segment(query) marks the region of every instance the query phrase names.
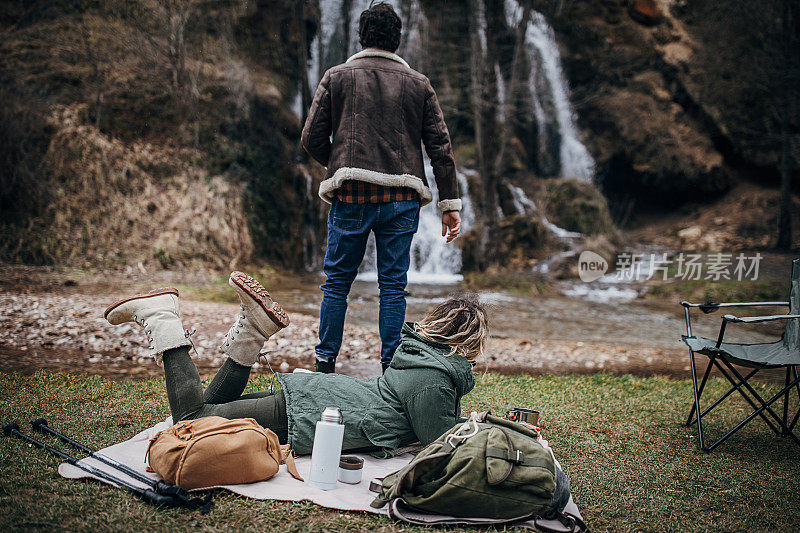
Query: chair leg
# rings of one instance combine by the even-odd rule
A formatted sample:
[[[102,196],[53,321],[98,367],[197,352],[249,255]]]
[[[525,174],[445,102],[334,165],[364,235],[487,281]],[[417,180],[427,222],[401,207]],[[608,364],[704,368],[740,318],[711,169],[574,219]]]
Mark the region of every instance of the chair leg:
[[[798,371],[796,366],[792,366],[792,368],[793,374],[795,379],[798,379],[800,376],[798,375]],[[800,384],[799,382],[796,388],[797,388],[798,398],[798,402],[800,402]]]
[[[790,387],[789,388],[790,376],[790,368],[787,365],[785,375],[785,388],[786,392],[784,396],[783,409],[783,436],[788,436],[788,410]]]
[[[733,377],[729,374],[719,361],[717,361],[717,368],[723,375],[736,389],[753,409],[758,409],[759,406],[740,388],[736,388],[736,382]],[[761,417],[764,421],[776,434],[780,434],[780,432],[766,415],[762,413]],[[756,374],[751,372],[751,375]]]
[[[797,423],[799,418],[800,418],[800,408],[799,408],[792,422],[789,426],[789,430],[792,431]]]
[[[760,407],[739,423],[732,429],[703,451],[710,452],[720,444],[726,440],[754,418],[759,415],[762,415],[764,410],[768,410],[770,405],[776,401],[789,390],[800,383],[800,377],[773,396]],[[800,446],[800,440],[793,432],[789,432],[788,436],[791,436],[796,443]],[[800,411],[798,411],[798,416],[794,417],[797,419],[800,415]]]
[[[700,406],[699,402],[700,394],[698,390],[695,354],[691,348],[689,348],[691,372],[693,385],[694,399],[694,405],[692,409],[696,412],[700,414]],[[701,417],[697,417],[697,426],[699,443],[699,447],[704,450],[705,449],[704,444],[702,421]],[[691,411],[689,417],[691,420]],[[709,363],[710,368],[711,363]],[[707,372],[708,374],[708,367]]]
[[[728,390],[728,391],[715,401],[702,412],[700,416],[704,416],[723,401],[730,395],[740,387],[742,386],[743,382],[740,381]],[[760,369],[753,369],[744,379],[746,380],[753,376]],[[692,423],[696,420],[692,418],[691,423]]]
[[[711,356],[700,385],[697,391],[698,401],[696,406],[693,402],[691,407],[690,412],[688,416],[687,421],[684,425],[688,428],[694,421],[693,415],[696,411],[696,408],[699,408],[699,397],[701,397],[708,378],[714,362],[716,356]],[[693,356],[689,358],[693,360]],[[690,357],[691,355],[691,348],[690,350]]]
[[[758,393],[741,375],[731,363],[725,360],[722,361],[732,373],[741,381],[743,381],[743,385],[752,396],[754,398],[759,402],[761,406],[765,405],[763,398]],[[767,406],[765,410],[782,429],[786,429],[780,417],[768,406]],[[775,428],[769,421],[765,414],[761,416],[775,432],[780,435],[782,432]],[[747,395],[739,388],[740,393],[747,399],[751,406],[755,408],[757,407]]]
[[[796,366],[792,366],[792,371],[795,379],[796,387],[798,395],[798,409],[796,414],[793,419],[791,424],[789,426],[789,430],[792,432],[800,417],[800,376],[798,375],[798,371]]]

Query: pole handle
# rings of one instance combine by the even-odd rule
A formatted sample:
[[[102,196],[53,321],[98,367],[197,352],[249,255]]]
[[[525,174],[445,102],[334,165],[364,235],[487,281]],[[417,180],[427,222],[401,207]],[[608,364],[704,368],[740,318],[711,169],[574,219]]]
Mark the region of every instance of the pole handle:
[[[30,421],[34,431],[38,431],[44,434],[47,433],[54,436],[63,442],[77,448],[83,452],[92,455],[96,451],[84,445],[49,427],[46,420],[41,418]]]
[[[141,494],[142,499],[147,503],[160,507],[176,507],[177,505],[175,499],[171,496],[167,496],[160,494],[148,489],[149,490],[144,490]]]

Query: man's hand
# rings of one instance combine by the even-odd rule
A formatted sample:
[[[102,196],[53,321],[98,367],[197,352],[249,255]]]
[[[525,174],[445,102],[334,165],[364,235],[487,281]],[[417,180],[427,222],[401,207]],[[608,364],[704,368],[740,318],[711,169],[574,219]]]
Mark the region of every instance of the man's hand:
[[[454,240],[460,234],[461,224],[461,219],[459,211],[448,211],[442,213],[442,237],[447,236],[446,242],[448,243]]]

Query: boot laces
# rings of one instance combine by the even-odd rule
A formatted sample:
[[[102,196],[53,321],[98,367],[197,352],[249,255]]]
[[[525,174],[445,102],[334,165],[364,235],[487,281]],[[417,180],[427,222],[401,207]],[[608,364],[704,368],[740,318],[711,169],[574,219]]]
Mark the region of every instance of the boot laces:
[[[223,342],[223,346],[230,346],[230,342],[235,341],[235,335],[240,334],[240,329],[244,326],[243,322],[248,319],[244,313],[246,311],[246,307],[242,304],[240,308],[242,312],[237,315],[237,319],[231,327],[225,337]]]
[[[197,330],[195,328],[190,329],[184,329],[184,334],[185,336],[189,341],[196,355],[199,355],[193,342],[191,338],[191,336],[195,334]]]
[[[152,337],[152,330],[149,329],[149,325],[144,318],[140,318],[135,313],[132,318],[133,318],[135,322],[143,327],[149,343],[149,349],[154,350],[154,340]]]
[[[269,392],[272,393],[274,392],[274,388],[275,374],[274,370],[273,370],[269,361],[269,356],[273,351],[263,351],[258,354],[257,359],[260,363],[263,359],[272,375],[269,386]]]

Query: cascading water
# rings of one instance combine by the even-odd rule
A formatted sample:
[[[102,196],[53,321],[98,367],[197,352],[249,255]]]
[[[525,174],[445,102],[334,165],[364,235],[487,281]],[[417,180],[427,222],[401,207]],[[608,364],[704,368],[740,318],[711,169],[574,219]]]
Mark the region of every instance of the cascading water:
[[[545,273],[549,272],[552,265],[577,254],[578,249],[577,247],[578,241],[583,235],[580,233],[567,230],[556,225],[549,221],[545,215],[539,210],[537,205],[526,195],[522,188],[508,183],[508,188],[511,194],[513,205],[518,214],[522,215],[537,214],[546,228],[558,239],[569,247],[567,250],[558,253],[535,265],[534,271]]]
[[[303,179],[305,204],[303,209],[304,215],[304,225],[306,230],[303,234],[303,243],[304,263],[307,270],[315,270],[322,262],[322,251],[319,241],[317,228],[319,227],[319,223],[315,216],[318,212],[315,206],[315,195],[313,178],[305,165],[298,165]]]
[[[508,188],[512,196],[512,203],[517,213],[522,215],[535,214],[540,215],[542,221],[546,228],[554,234],[558,238],[566,242],[570,242],[583,236],[581,233],[569,231],[556,225],[549,221],[543,213],[539,210],[537,205],[530,199],[520,187],[510,184],[509,183]]]
[[[538,141],[540,150],[547,150],[548,142],[548,133],[554,126],[560,138],[559,147],[560,171],[561,176],[593,180],[595,162],[586,148],[580,140],[575,122],[575,117],[569,99],[568,85],[562,69],[560,55],[553,30],[541,13],[532,11],[525,33],[526,51],[531,70],[529,87],[531,91],[530,97],[538,127]],[[522,8],[516,0],[506,0],[505,5],[507,23],[512,28],[516,28],[522,19]],[[553,113],[547,114],[545,109],[552,109]]]

